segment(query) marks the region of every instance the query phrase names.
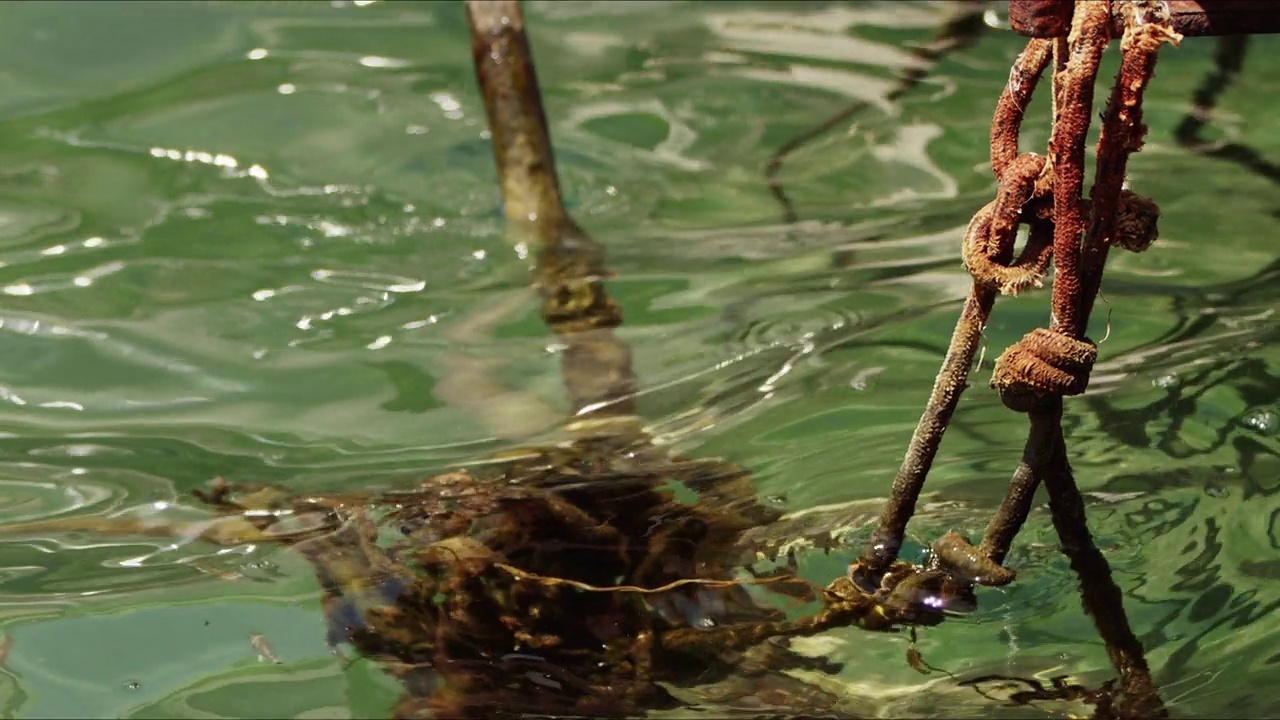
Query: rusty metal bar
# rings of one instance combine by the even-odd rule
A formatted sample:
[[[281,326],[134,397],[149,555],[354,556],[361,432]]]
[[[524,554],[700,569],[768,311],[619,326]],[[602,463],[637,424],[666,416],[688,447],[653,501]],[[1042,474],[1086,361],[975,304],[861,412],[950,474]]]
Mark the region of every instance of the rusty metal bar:
[[[1263,34],[1280,33],[1280,0],[1167,0],[1172,18],[1173,29],[1186,37]],[[1068,34],[1075,0],[1009,0],[1009,20],[1013,29],[1024,36],[1042,38],[1062,37]],[[1123,31],[1123,18],[1117,13],[1113,13],[1113,33],[1118,38]]]

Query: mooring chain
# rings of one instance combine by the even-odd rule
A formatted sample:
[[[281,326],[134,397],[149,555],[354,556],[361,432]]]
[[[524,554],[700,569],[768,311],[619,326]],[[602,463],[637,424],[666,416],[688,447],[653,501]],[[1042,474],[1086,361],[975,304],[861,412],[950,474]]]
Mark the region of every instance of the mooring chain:
[[[1045,167],[1027,158],[1012,173],[1006,172],[1018,159],[1018,139],[1021,123],[1033,93],[1050,59],[1053,45],[1047,40],[1032,40],[1026,51],[1017,57],[1005,88],[998,101],[991,133],[991,165],[997,180],[1009,179],[997,199],[980,210],[970,223],[962,243],[962,260],[975,276],[926,407],[904,455],[878,528],[869,540],[861,558],[850,567],[849,577],[867,592],[881,589],[882,580],[898,555],[908,523],[943,436],[967,382],[970,369],[997,294],[1004,290],[1014,292],[1036,284],[1039,266],[1049,259],[1036,257],[1030,249],[1011,266],[1017,224],[1007,230],[1009,213],[1023,211],[1027,190],[1014,180],[1026,177],[1028,164],[1038,173]],[[965,538],[947,536],[936,545],[937,555],[952,557],[951,566],[962,565],[965,558],[973,556]],[[1052,223],[1039,222],[1033,226],[1034,243],[1044,247],[1052,242]],[[1047,220],[1050,207],[1039,202],[1040,214]],[[995,223],[998,236],[992,234],[992,224],[999,217],[1004,219]],[[1031,195],[1044,188],[1038,181]]]
[[[991,382],[1007,408],[1024,413],[1060,408],[1061,398],[1085,393],[1097,354],[1096,343],[1083,335],[1103,273],[1107,247],[1112,244],[1137,253],[1146,250],[1156,239],[1159,210],[1154,201],[1123,188],[1127,156],[1141,148],[1145,127],[1141,123],[1141,95],[1153,73],[1156,52],[1162,43],[1179,39],[1167,25],[1167,9],[1160,3],[1126,3],[1126,30],[1121,43],[1122,65],[1103,120],[1094,184],[1087,202],[1081,199],[1085,139],[1092,105],[1092,92],[1102,51],[1109,42],[1110,2],[1081,2],[1074,14],[1071,35],[1054,45],[1054,124],[1049,157],[1035,187],[1028,200],[1042,199],[1046,190],[1053,205],[1052,249],[1055,266],[1053,314],[1048,328],[1036,328],[1010,347],[996,360]],[[1009,495],[1022,505],[1009,513],[1002,507],[981,548],[993,567],[1002,561],[1009,543],[1029,513],[1037,475],[1017,473]],[[1025,193],[1026,177],[1018,174],[1019,162],[1034,167],[1025,153],[1007,164],[1000,188]],[[963,558],[978,549],[954,542],[934,547],[944,564],[955,554]],[[1041,251],[1034,223],[1023,255]],[[1011,153],[993,145],[993,164]],[[1000,139],[1016,144],[1016,132]],[[993,576],[1005,583],[1012,572]],[[1089,230],[1081,240],[1087,214]]]
[[[1126,2],[1126,29],[1121,42],[1122,64],[1102,123],[1094,182],[1088,203],[1088,226],[1082,242],[1080,233],[1085,227],[1080,191],[1083,181],[1084,147],[1100,55],[1109,43],[1110,2],[1082,2],[1075,12],[1070,36],[1055,46],[1055,119],[1050,144],[1055,229],[1053,243],[1055,269],[1053,311],[1050,327],[1032,330],[997,359],[991,383],[1009,408],[1026,413],[1048,399],[1083,394],[1098,352],[1095,343],[1083,336],[1104,269],[1108,244],[1141,253],[1156,240],[1159,210],[1154,201],[1123,188],[1128,155],[1140,149],[1146,129],[1141,120],[1141,96],[1153,73],[1157,50],[1165,42],[1180,40],[1168,25],[1167,9],[1162,2]]]
[[[1098,352],[1095,343],[1084,335],[1110,244],[1140,253],[1155,241],[1159,211],[1154,202],[1124,188],[1126,158],[1142,145],[1141,97],[1153,71],[1158,47],[1181,39],[1168,25],[1167,6],[1158,0],[1136,0],[1115,5],[1126,17],[1121,69],[1103,118],[1095,180],[1088,200],[1083,199],[1084,145],[1092,113],[1093,89],[1102,52],[1110,41],[1111,0],[1077,2],[1069,37],[1056,40],[1034,39],[1016,59],[994,114],[991,135],[991,165],[997,180],[996,198],[977,212],[966,230],[960,254],[974,284],[926,412],[907,452],[881,525],[850,574],[872,586],[900,549],[905,526],[971,366],[974,335],[983,331],[996,294],[1011,295],[1040,286],[1051,259],[1054,264],[1053,311],[1049,325],[1029,332],[997,358],[991,383],[1007,406],[1019,412],[1047,411],[1060,405],[1062,397],[1084,393]],[[1007,497],[979,549],[953,530],[933,545],[936,563],[982,585],[1003,585],[1013,580],[1014,572],[1000,566],[1013,536],[1025,520],[1038,479],[1019,467]],[[1053,128],[1047,156],[1018,150],[1021,125],[1036,84],[1053,61]],[[1018,227],[1030,226],[1023,250],[1014,258]]]

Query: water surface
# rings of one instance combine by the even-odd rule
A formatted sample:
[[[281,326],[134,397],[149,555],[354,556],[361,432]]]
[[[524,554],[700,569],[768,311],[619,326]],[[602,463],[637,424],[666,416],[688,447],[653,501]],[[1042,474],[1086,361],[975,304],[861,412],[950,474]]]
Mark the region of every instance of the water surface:
[[[554,438],[565,412],[557,358],[526,287],[530,256],[504,239],[495,177],[460,3],[14,2],[0,12],[0,522],[119,513],[198,516],[188,492],[217,475],[312,490],[383,487],[500,450]],[[725,457],[754,471],[761,493],[790,510],[883,497],[921,409],[966,287],[957,242],[972,213],[993,196],[985,143],[992,109],[1022,40],[992,28],[972,47],[945,57],[912,93],[887,101],[898,74],[920,63],[908,49],[929,40],[953,3],[530,2],[526,11],[570,210],[606,249],[644,390],[640,408],[659,438],[684,454]],[[1212,62],[1213,40],[1165,49],[1146,104],[1148,147],[1129,164],[1133,187],[1161,203],[1161,241],[1145,255],[1113,254],[1092,334],[1106,339],[1088,396],[1067,403],[1068,441],[1098,543],[1105,550],[1165,698],[1181,716],[1264,717],[1280,698],[1280,600],[1280,352],[1276,351],[1278,175],[1180,149],[1172,134]],[[399,690],[369,661],[348,664],[327,652],[314,578],[289,551],[63,534],[0,543],[1,713],[16,717],[359,717],[384,715]],[[1007,591],[984,591],[976,615],[921,633],[927,660],[958,675],[1070,676],[1095,685],[1112,674],[1043,509],[1037,510],[1009,562],[1022,574]],[[989,360],[966,396],[929,481],[935,503],[912,531],[919,542],[951,527],[980,533],[1021,450],[1025,424],[985,389]],[[841,677],[825,680],[864,713],[988,715],[996,704],[942,676],[920,676],[903,661],[906,638],[846,631],[808,642],[807,650],[847,663]],[[1206,133],[1280,163],[1280,67],[1265,61],[1280,45],[1261,37]],[[774,149],[857,99],[871,107],[795,153],[780,174],[800,220],[787,224],[761,173]],[[988,359],[1047,317],[1045,292],[1001,302],[987,331]],[[863,524],[844,553],[806,558],[805,573],[818,580],[838,575],[870,528]],[[1048,129],[1042,97],[1023,135],[1028,147],[1044,147]],[[261,663],[247,636],[266,632],[283,664]],[[1070,708],[1049,703],[1007,712],[1064,715]]]

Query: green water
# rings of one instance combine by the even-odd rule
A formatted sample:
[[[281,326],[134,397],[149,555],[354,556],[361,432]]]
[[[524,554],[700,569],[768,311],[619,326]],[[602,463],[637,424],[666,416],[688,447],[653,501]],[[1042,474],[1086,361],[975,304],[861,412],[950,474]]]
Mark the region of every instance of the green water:
[[[557,357],[525,288],[529,261],[506,243],[460,3],[191,3],[6,3],[0,11],[0,521],[139,513],[165,518],[200,517],[188,491],[217,475],[315,490],[389,485],[505,448],[552,439],[564,418]],[[641,409],[659,439],[687,455],[720,455],[755,471],[761,493],[791,510],[884,496],[926,396],[968,280],[957,258],[963,225],[994,193],[984,146],[991,110],[1022,40],[1000,29],[941,61],[922,86],[895,103],[882,100],[915,44],[930,38],[950,3],[782,3],[530,2],[527,13],[570,210],[606,249],[643,388]],[[1276,174],[1180,150],[1171,135],[1213,57],[1211,39],[1164,50],[1146,105],[1148,147],[1129,164],[1134,188],[1160,202],[1162,238],[1148,254],[1113,254],[1092,335],[1108,333],[1088,396],[1067,403],[1068,441],[1092,521],[1167,702],[1179,716],[1266,717],[1280,701],[1280,458]],[[287,550],[51,533],[0,542],[0,632],[12,642],[0,671],[0,714],[6,717],[384,717],[399,689],[369,661],[346,662],[329,654],[311,570]],[[961,677],[994,673],[1100,682],[1112,674],[1043,508],[1037,510],[1009,562],[1022,574],[1007,591],[982,591],[977,614],[921,633],[925,658]],[[1026,423],[985,389],[989,361],[966,396],[928,484],[934,496],[911,536],[920,543],[951,527],[980,533],[1020,452]],[[1008,710],[941,675],[920,676],[903,661],[906,639],[847,630],[806,643],[847,666],[827,682],[867,714],[1064,714],[1064,703]],[[1208,131],[1280,163],[1278,42],[1261,37]],[[761,176],[772,150],[855,99],[876,105],[795,154],[781,173],[802,220],[788,227]],[[988,333],[989,358],[1046,318],[1045,292],[999,303]],[[815,580],[839,574],[871,527],[861,526],[847,552],[805,559]],[[1025,146],[1042,148],[1048,136],[1042,96],[1024,133]],[[248,637],[263,632],[282,663],[261,662]]]

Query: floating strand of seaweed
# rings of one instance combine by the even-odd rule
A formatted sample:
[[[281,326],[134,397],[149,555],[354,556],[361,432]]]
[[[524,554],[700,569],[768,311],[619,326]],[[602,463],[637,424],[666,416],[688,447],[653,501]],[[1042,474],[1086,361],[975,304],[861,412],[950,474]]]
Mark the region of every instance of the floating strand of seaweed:
[[[506,563],[494,563],[494,567],[507,572],[517,579],[534,581],[543,584],[557,586],[565,586],[588,592],[624,593],[639,594],[662,594],[680,587],[693,586],[716,588],[726,588],[747,585],[762,585],[783,582],[804,582],[795,576],[762,577],[747,579],[724,580],[695,578],[682,578],[657,587],[643,587],[632,585],[618,585],[600,586],[561,577],[549,577],[522,570]]]

